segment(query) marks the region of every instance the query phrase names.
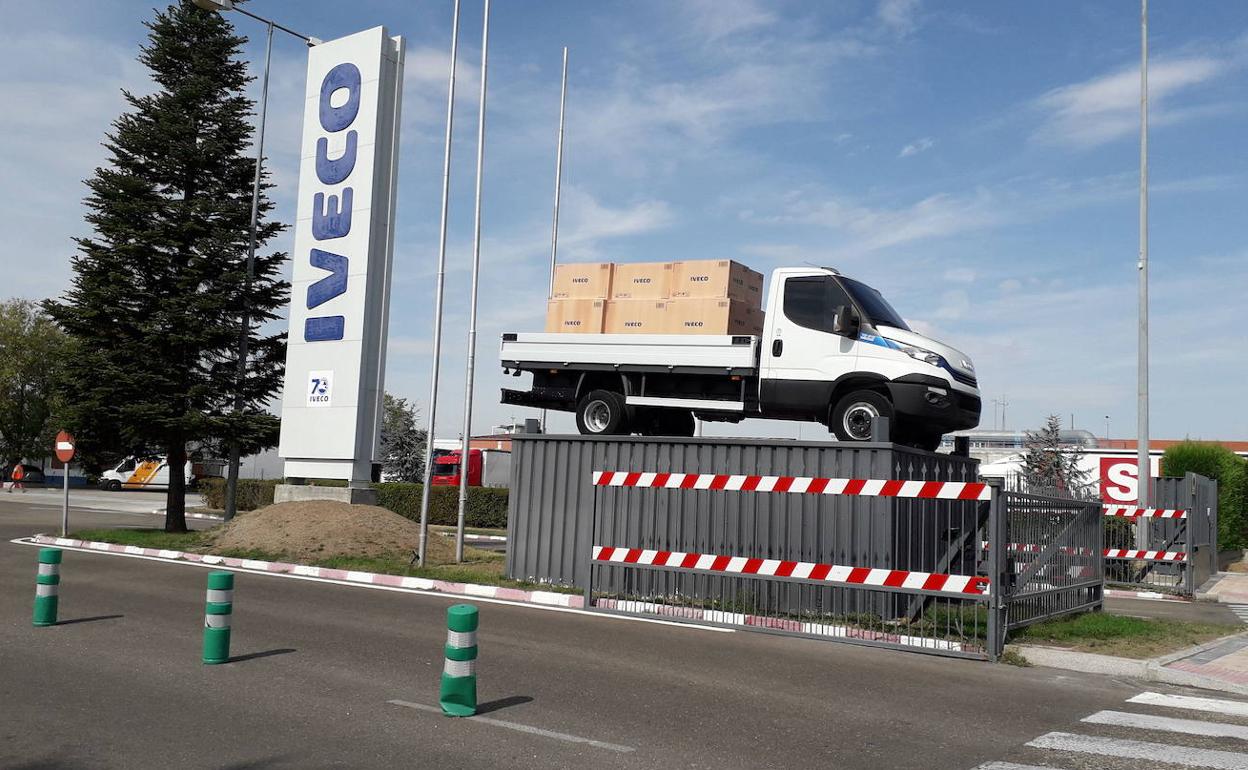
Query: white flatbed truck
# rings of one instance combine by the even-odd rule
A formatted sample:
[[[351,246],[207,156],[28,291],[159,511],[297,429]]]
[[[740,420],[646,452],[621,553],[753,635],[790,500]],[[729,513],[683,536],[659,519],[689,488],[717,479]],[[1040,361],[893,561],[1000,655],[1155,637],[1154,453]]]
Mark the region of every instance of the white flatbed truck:
[[[533,373],[531,390],[502,390],[502,403],[575,412],[579,432],[591,435],[693,435],[696,420],[736,422],[748,418],[796,420],[822,423],[843,441],[869,441],[875,417],[889,417],[893,441],[934,450],[945,432],[977,427],[982,404],[971,359],[952,347],[914,332],[878,291],[831,268],[778,268],[771,276],[763,335],[593,334],[504,333],[499,358],[506,374]]]

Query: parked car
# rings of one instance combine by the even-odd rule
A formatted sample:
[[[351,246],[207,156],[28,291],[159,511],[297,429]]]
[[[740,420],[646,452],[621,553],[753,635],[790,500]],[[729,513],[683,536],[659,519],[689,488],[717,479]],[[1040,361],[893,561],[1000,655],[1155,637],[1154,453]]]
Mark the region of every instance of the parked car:
[[[45,483],[45,475],[42,469],[37,466],[26,464],[21,464],[25,474],[21,483],[28,484],[41,484]],[[3,475],[3,481],[7,483],[12,480],[13,466],[5,466],[2,471]]]

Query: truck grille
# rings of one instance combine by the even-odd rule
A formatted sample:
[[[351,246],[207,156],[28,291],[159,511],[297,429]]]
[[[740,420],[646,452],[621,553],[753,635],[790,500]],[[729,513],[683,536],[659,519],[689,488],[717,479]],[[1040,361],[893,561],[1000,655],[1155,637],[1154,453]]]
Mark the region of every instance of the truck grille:
[[[973,387],[977,387],[977,379],[975,376],[965,374],[950,367],[949,371],[955,380],[959,382]]]

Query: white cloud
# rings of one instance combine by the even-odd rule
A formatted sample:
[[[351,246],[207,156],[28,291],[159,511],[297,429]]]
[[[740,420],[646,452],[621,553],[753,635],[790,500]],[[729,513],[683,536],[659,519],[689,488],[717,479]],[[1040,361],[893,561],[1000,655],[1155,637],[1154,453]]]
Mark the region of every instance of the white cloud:
[[[935,140],[930,137],[924,137],[906,145],[899,151],[898,158],[904,158],[916,155],[932,148],[935,144]]]
[[[806,190],[791,193],[785,200],[786,208],[783,213],[763,217],[750,210],[740,215],[748,221],[776,224],[807,224],[828,228],[843,233],[846,237],[845,250],[871,251],[925,239],[946,237],[993,226],[1002,222],[999,206],[987,189],[979,189],[969,195],[959,196],[943,193],[931,195],[911,205],[898,207],[870,207],[843,196],[816,197]]]
[[[1048,114],[1032,136],[1034,140],[1047,143],[1091,147],[1139,132],[1140,77],[1138,65],[1132,64],[1113,72],[1051,90],[1035,100],[1032,107]],[[1157,125],[1179,122],[1203,115],[1205,110],[1173,109],[1166,104],[1172,97],[1224,74],[1235,65],[1235,59],[1210,56],[1190,56],[1150,62],[1149,75],[1150,122]]]
[[[945,281],[952,283],[956,283],[969,284],[975,281],[977,274],[974,269],[965,267],[950,268],[945,270],[943,276]]]

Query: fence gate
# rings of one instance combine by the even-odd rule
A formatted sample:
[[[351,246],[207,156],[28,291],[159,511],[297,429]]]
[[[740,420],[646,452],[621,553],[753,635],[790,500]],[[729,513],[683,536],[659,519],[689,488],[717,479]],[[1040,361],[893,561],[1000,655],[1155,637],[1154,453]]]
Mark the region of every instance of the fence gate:
[[[1106,579],[1108,583],[1190,596],[1217,571],[1217,482],[1191,472],[1182,478],[1153,478],[1157,508],[1141,508],[1123,505],[1104,505]]]
[[[995,638],[989,580],[976,569],[982,548],[978,538],[988,519],[991,490],[983,483],[651,472],[606,469],[593,473],[594,495],[593,547],[586,592],[588,606],[598,610],[633,613],[951,655],[985,658],[996,655],[987,642]],[[856,498],[874,498],[873,510],[854,512],[848,504]],[[803,497],[801,505],[774,505],[776,495]]]
[[[989,552],[999,552],[1003,558],[991,560],[1001,595],[1003,619],[998,625],[1003,633],[1058,616],[1090,610],[1101,606],[1103,599],[1103,574],[1101,506],[1096,503],[1013,492],[1001,492],[999,498],[998,526],[990,528]]]

